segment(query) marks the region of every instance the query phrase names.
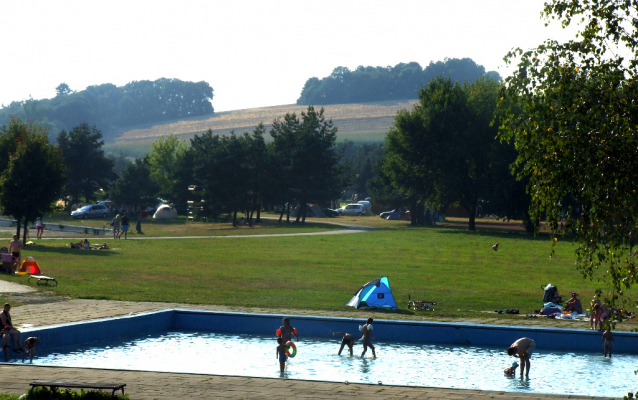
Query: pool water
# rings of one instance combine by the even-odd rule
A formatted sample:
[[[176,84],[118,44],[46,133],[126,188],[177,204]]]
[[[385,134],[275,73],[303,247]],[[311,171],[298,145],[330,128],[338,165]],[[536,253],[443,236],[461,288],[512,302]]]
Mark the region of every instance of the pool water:
[[[354,348],[355,357],[350,357],[346,345],[341,356],[337,355],[341,336],[335,336],[333,340],[303,337],[297,344],[297,357],[290,359],[284,377],[291,379],[434,387],[484,390],[619,397],[638,388],[638,379],[633,372],[637,367],[637,356],[620,354],[610,360],[603,357],[602,348],[600,353],[545,352],[539,350],[532,356],[530,378],[510,377],[503,376],[503,369],[519,359],[507,356],[503,348],[375,342],[378,358],[372,358],[371,350],[361,359],[362,346],[358,343]],[[59,352],[37,355],[33,364],[48,365],[228,375],[258,377],[280,377],[279,364],[276,358],[276,338],[256,335],[235,335],[189,332],[169,332],[135,339],[102,342],[79,348],[64,348]]]

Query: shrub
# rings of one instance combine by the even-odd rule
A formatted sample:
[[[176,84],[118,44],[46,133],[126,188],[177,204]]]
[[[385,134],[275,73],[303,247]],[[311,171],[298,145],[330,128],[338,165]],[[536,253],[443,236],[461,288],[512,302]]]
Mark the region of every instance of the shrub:
[[[82,390],[78,391],[68,389],[66,390],[60,390],[54,387],[51,389],[44,387],[38,387],[33,390],[33,392],[29,394],[22,399],[29,400],[52,400],[56,399],[61,400],[106,400],[112,398],[110,392],[102,391],[86,391]],[[117,395],[116,393],[115,400],[130,400],[128,395],[124,394]]]

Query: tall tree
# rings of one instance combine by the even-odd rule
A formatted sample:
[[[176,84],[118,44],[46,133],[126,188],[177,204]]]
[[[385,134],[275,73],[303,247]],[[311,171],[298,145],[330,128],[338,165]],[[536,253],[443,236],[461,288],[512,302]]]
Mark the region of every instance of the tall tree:
[[[553,233],[567,232],[573,234],[578,247],[576,251],[576,265],[584,277],[608,283],[608,301],[615,301],[638,280],[638,260],[631,254],[638,231],[638,207],[635,184],[638,179],[638,91],[638,24],[636,3],[627,1],[581,2],[566,0],[554,0],[546,3],[543,14],[547,21],[558,20],[565,27],[578,22],[578,37],[565,43],[549,40],[530,50],[514,49],[506,58],[508,62],[517,62],[518,66],[512,76],[506,79],[500,95],[499,109],[503,123],[500,131],[503,138],[514,139],[519,155],[517,162],[522,174],[530,178],[528,189],[532,196],[531,213],[535,220],[545,216]],[[560,222],[566,207],[566,198],[576,202],[577,207],[567,207],[568,218],[564,228]]]
[[[60,132],[57,139],[58,145],[62,151],[68,180],[65,191],[66,195],[71,195],[76,203],[82,196],[88,201],[95,199],[95,193],[97,189],[110,187],[117,177],[113,171],[114,161],[106,157],[102,148],[104,144],[101,131],[96,127],[83,123],[73,128],[68,134],[65,130]]]
[[[12,119],[8,128],[2,128],[0,135],[2,143],[6,136],[13,138],[16,144],[14,152],[9,153],[9,162],[0,176],[0,185],[2,189],[0,201],[5,214],[12,215],[18,222],[17,234],[19,235],[21,224],[26,227],[27,222],[34,222],[38,217],[52,209],[54,203],[59,197],[65,182],[63,159],[58,148],[49,144],[47,132],[39,125],[35,123],[23,123],[18,119]],[[26,242],[26,229],[23,237]]]
[[[155,181],[151,179],[151,167],[147,156],[141,159],[137,159],[133,162],[128,164],[123,170],[121,175],[116,181],[111,193],[113,201],[117,204],[128,205],[133,205],[135,210],[139,206],[151,206],[156,204],[159,190],[159,186]]]
[[[159,196],[171,202],[175,202],[177,198],[177,186],[179,182],[178,169],[180,165],[179,160],[184,157],[187,149],[185,141],[172,134],[167,137],[162,136],[151,144],[151,150],[148,155],[148,161],[150,166],[151,178],[156,182],[160,189]]]

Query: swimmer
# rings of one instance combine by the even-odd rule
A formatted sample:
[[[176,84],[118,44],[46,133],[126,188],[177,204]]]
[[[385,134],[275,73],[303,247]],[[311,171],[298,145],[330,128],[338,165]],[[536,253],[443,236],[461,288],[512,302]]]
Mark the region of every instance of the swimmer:
[[[517,362],[513,362],[511,366],[512,367],[505,368],[504,371],[504,375],[513,376],[514,376],[516,372],[516,368],[518,367],[518,363]]]
[[[343,335],[340,348],[338,354],[339,355],[341,355],[341,353],[345,346],[347,345],[349,349],[350,356],[353,356],[353,347],[355,343],[355,339],[354,338],[351,334],[342,332],[333,332],[333,335]]]
[[[508,355],[513,356],[518,356],[520,360],[521,370],[520,375],[522,378],[524,371],[527,378],[529,376],[529,372],[531,367],[530,362],[531,356],[535,349],[535,341],[531,339],[527,338],[521,338],[514,342],[507,350]]]
[[[362,337],[359,341],[363,340],[363,351],[361,356],[362,358],[365,354],[369,346],[372,351],[373,357],[376,358],[375,349],[374,345],[373,345],[371,340],[374,339],[372,322],[373,324],[373,318],[368,318],[368,319],[365,325],[361,327]]]
[[[610,329],[608,327],[604,332],[602,336],[602,340],[604,351],[604,357],[607,357],[607,354],[609,354],[609,358],[613,357],[612,356],[612,348],[615,344],[615,339],[614,341],[613,335]]]
[[[289,318],[285,317],[282,321],[283,325],[277,330],[276,335],[284,340],[284,344],[290,341],[293,334],[298,342],[297,329],[291,326]]]
[[[285,368],[287,359],[286,350],[287,352],[287,347],[284,343],[282,338],[281,337],[277,339],[277,341],[278,345],[276,349],[276,355],[279,361],[280,367],[280,371],[283,375]]]
[[[22,362],[24,363],[27,353],[29,353],[30,359],[30,364],[31,362],[32,364],[35,351],[35,347],[36,345],[40,345],[40,340],[36,337],[30,337],[25,340],[24,349],[24,350],[22,354]]]

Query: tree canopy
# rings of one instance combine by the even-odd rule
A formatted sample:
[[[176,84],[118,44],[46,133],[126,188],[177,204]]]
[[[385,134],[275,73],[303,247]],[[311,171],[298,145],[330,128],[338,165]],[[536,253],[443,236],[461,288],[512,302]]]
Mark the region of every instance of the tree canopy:
[[[584,277],[608,283],[608,301],[614,301],[638,280],[636,257],[632,256],[634,241],[638,233],[636,191],[638,168],[638,24],[636,3],[627,1],[579,2],[568,0],[555,0],[546,3],[543,14],[547,21],[558,20],[565,27],[578,23],[578,36],[564,44],[550,39],[532,50],[513,49],[507,57],[508,62],[519,64],[512,76],[507,78],[499,96],[499,110],[502,123],[500,133],[503,138],[514,140],[519,153],[517,164],[521,175],[529,178],[528,189],[532,197],[531,212],[535,220],[545,216],[552,233],[572,233],[577,244],[576,263]],[[560,223],[564,217],[566,221],[564,226]]]
[[[24,123],[19,119],[15,118],[10,121],[9,127],[3,126],[0,130],[0,151],[9,153],[8,163],[0,175],[0,185],[2,189],[0,196],[0,203],[5,214],[12,215],[18,222],[18,234],[22,223],[33,222],[38,217],[51,210],[54,203],[59,197],[65,182],[63,159],[59,149],[49,143],[48,136],[44,128],[37,123]],[[4,145],[10,142],[14,143],[7,149]]]
[[[195,116],[212,114],[214,110],[212,106],[213,90],[207,82],[189,82],[176,79],[161,78],[154,81],[134,81],[119,87],[112,84],[105,84],[90,86],[80,91],[72,91],[65,82],[56,87],[56,96],[52,99],[16,101],[0,109],[0,125],[8,123],[11,116],[26,118],[33,121],[39,121],[48,126],[52,131],[67,130],[84,122],[101,127],[107,136],[116,133],[117,129],[135,124],[152,123]]]
[[[383,67],[361,66],[352,71],[346,67],[336,67],[328,77],[321,79],[314,77],[307,80],[297,102],[298,106],[316,104],[321,105],[366,102],[417,98],[417,93],[420,88],[436,77],[448,78],[455,82],[471,82],[483,76],[496,80],[500,80],[499,74],[494,71],[486,72],[484,67],[477,64],[469,58],[459,59],[453,58],[431,63],[424,69],[417,62],[403,63],[392,66]]]
[[[88,201],[95,199],[94,193],[100,188],[107,189],[114,183],[117,177],[113,171],[114,160],[106,157],[102,148],[104,144],[101,131],[95,126],[90,126],[85,122],[73,128],[70,132],[63,131],[58,135],[57,142],[63,156],[68,180],[65,189],[65,195],[72,196],[73,200],[78,201],[82,196]]]

